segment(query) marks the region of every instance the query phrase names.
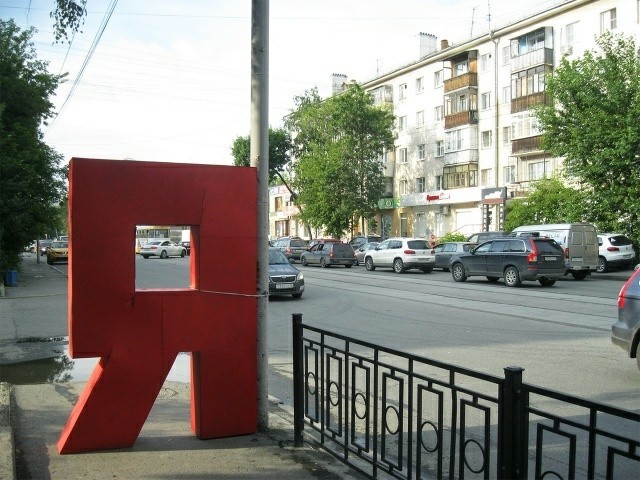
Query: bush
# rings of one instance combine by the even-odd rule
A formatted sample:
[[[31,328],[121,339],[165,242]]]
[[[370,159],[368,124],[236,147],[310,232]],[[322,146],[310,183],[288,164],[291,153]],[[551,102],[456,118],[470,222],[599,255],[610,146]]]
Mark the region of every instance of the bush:
[[[461,233],[453,232],[449,232],[437,239],[437,243],[452,242],[457,242],[466,241],[467,236]]]

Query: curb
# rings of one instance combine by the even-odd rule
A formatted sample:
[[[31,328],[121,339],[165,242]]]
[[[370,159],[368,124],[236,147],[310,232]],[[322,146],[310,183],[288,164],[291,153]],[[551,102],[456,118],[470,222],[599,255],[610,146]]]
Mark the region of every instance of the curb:
[[[12,386],[4,382],[0,384],[0,478],[9,480],[14,479],[16,474],[15,467],[15,457],[14,438],[11,423],[11,398]]]

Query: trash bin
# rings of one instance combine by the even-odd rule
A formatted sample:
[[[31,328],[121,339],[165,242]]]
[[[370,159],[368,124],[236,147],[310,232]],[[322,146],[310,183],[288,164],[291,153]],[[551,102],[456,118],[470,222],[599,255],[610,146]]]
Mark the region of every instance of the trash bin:
[[[12,287],[17,287],[18,283],[18,274],[17,270],[9,270],[5,272],[5,277],[4,282],[5,286]]]

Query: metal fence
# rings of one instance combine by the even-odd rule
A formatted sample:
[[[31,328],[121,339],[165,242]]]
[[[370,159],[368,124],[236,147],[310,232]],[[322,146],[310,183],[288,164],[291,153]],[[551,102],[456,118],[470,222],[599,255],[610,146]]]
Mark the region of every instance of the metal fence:
[[[303,324],[301,314],[293,314],[294,421],[295,445],[302,446],[303,432],[331,453],[364,475],[373,478],[424,479],[428,478],[537,479],[640,479],[640,414],[522,383],[522,368],[506,367],[502,378],[386,348]]]

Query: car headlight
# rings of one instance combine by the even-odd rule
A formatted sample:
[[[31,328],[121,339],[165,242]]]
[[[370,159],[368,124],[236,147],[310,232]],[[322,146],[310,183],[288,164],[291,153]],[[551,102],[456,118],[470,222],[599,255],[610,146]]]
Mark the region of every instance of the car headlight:
[[[302,272],[299,272],[297,275],[296,279],[299,281],[300,281],[304,280],[304,276]]]

